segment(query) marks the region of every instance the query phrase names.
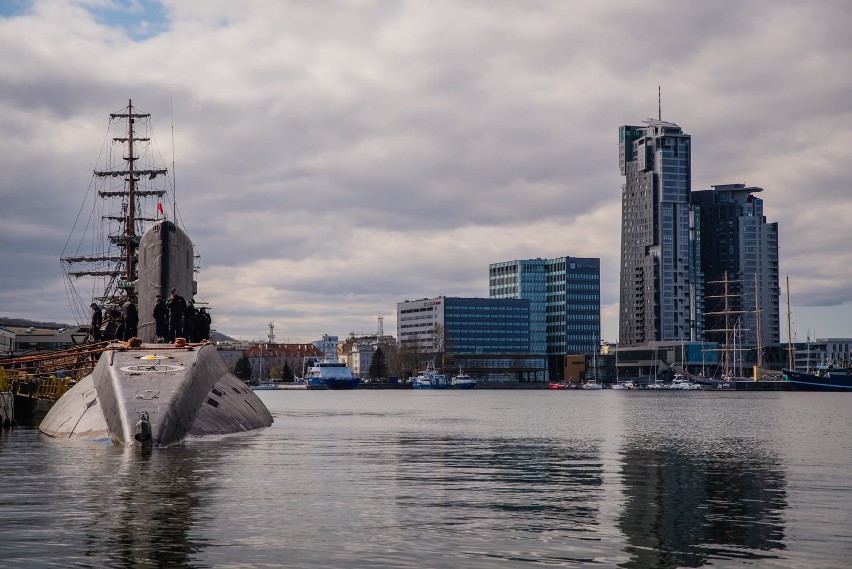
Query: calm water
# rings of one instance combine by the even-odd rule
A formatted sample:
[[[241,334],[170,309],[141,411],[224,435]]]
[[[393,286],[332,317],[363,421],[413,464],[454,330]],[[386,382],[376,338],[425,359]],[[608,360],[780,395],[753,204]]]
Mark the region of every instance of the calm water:
[[[579,567],[850,567],[852,547],[852,396],[837,394],[776,393],[476,391],[464,392],[361,391],[343,392],[258,392],[275,416],[274,426],[252,434],[192,441],[180,447],[150,452],[50,439],[29,428],[0,432],[0,567],[512,567],[539,565]]]

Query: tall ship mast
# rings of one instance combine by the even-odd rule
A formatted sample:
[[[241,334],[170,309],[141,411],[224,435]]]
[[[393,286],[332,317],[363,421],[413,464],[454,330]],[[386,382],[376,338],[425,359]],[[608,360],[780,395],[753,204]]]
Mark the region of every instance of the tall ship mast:
[[[61,262],[72,312],[78,323],[88,321],[90,303],[95,302],[107,309],[117,309],[134,290],[138,275],[138,256],[141,237],[152,224],[165,219],[165,211],[177,212],[173,199],[174,194],[170,177],[154,138],[150,113],[139,112],[129,100],[126,108],[109,115],[109,125],[99,161],[84,201],[62,254]]]
[[[737,346],[737,334],[740,330],[741,315],[745,314],[745,310],[734,310],[731,305],[731,299],[740,297],[740,293],[731,291],[732,284],[739,288],[741,281],[729,279],[727,271],[722,281],[711,281],[706,284],[723,286],[721,294],[711,295],[706,295],[704,299],[709,300],[717,299],[721,301],[721,310],[715,311],[706,311],[704,315],[718,315],[723,317],[723,328],[705,329],[705,333],[710,337],[714,334],[722,334],[725,341],[721,342],[722,359],[722,377],[729,377],[734,376],[738,352],[746,351],[741,346]]]

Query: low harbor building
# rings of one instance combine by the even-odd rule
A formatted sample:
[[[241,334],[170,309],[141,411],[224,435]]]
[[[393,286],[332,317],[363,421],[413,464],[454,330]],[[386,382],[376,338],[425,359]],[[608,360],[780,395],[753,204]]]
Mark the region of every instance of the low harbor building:
[[[5,325],[1,330],[6,330],[0,333],[0,353],[6,350],[8,355],[12,356],[34,355],[42,353],[69,349],[77,345],[85,343],[88,332],[88,326],[51,327]],[[10,334],[12,335],[11,344],[11,350],[8,343]]]

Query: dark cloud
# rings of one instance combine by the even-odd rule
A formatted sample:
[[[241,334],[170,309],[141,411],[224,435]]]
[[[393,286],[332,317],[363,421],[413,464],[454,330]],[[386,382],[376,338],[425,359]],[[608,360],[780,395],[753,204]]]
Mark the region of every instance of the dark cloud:
[[[845,154],[852,143],[852,80],[845,71],[852,61],[852,11],[846,2],[535,2],[384,2],[313,4],[261,1],[146,4],[146,14],[88,12],[80,2],[44,1],[0,16],[0,154],[0,261],[3,267],[0,312],[61,321],[69,312],[57,260],[78,213],[106,133],[106,117],[130,100],[153,116],[156,141],[176,183],[180,218],[202,253],[201,295],[214,303],[218,329],[236,336],[262,336],[271,317],[282,335],[309,341],[322,334],[372,329],[379,314],[392,332],[397,301],[441,294],[487,295],[487,264],[510,259],[569,255],[602,257],[605,337],[615,337],[617,312],[621,182],[617,168],[617,128],[657,114],[657,87],[662,85],[663,119],[675,121],[693,136],[693,182],[696,190],[736,180],[763,187],[767,216],[781,225],[781,270],[797,283],[795,301],[804,305],[836,305],[838,320],[849,314],[850,175]]]

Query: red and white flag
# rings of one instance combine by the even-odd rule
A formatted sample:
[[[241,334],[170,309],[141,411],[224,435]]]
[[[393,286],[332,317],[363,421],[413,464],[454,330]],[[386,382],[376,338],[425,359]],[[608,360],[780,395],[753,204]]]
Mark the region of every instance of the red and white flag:
[[[165,217],[163,207],[161,202],[158,202],[157,206],[157,210],[159,214],[163,215],[163,217]]]

